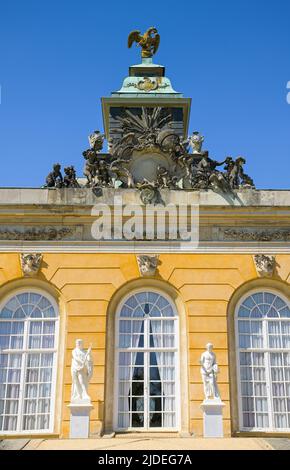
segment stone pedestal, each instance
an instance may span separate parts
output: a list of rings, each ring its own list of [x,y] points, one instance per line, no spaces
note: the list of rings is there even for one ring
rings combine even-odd
[[[90,412],[94,406],[89,402],[80,403],[70,403],[68,406],[70,409],[71,414],[70,419],[70,438],[89,438]]]
[[[204,437],[211,438],[223,437],[223,418],[222,414],[223,412],[223,408],[225,405],[221,400],[215,399],[209,399],[202,402],[201,407],[203,411],[203,433]]]

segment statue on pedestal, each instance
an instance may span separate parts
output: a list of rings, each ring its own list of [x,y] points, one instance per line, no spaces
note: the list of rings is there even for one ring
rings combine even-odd
[[[71,399],[71,403],[87,403],[91,401],[88,392],[88,385],[93,373],[93,363],[91,353],[91,344],[87,351],[83,347],[83,339],[77,339],[75,348],[72,352],[72,362],[71,366],[72,384]]]
[[[216,361],[216,356],[213,351],[213,346],[210,342],[206,346],[206,351],[202,353],[200,360],[201,368],[200,370],[203,382],[205,399],[206,400],[214,399],[215,400],[221,400],[217,384],[217,375],[219,371],[217,362]]]

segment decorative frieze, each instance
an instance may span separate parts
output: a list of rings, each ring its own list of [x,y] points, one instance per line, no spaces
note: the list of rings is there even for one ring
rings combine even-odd
[[[224,229],[223,232],[223,239],[226,240],[252,241],[290,241],[290,229],[259,230],[259,229],[255,230],[241,229]]]
[[[57,240],[61,240],[67,237],[72,235],[74,232],[74,227],[63,227],[59,228],[51,227],[42,228],[35,227],[28,229],[24,230],[12,229],[0,230],[0,240],[21,240],[28,241],[51,240],[49,241]]]

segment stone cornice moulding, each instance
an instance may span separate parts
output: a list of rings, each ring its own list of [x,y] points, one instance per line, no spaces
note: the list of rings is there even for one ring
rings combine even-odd
[[[20,242],[16,243],[12,241],[4,244],[0,240],[0,252],[5,253],[9,252],[20,253],[32,252],[37,253],[123,253],[137,255],[141,253],[152,254],[153,249],[155,253],[178,254],[233,254],[231,253],[253,255],[261,253],[274,254],[274,255],[283,254],[290,254],[290,244],[285,247],[285,243],[267,244],[266,243],[261,246],[261,242],[257,243],[251,243],[251,245],[238,243],[229,243],[219,246],[212,244],[204,244],[196,249],[179,249],[168,244],[167,245],[153,244],[153,242],[149,242],[148,245],[141,245],[135,242],[130,246],[126,246],[112,242],[102,243],[85,242],[79,241],[75,242],[71,241],[58,241],[49,243],[40,241],[36,245],[31,242]]]

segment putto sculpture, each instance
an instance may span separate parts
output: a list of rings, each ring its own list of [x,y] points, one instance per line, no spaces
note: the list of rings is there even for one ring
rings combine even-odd
[[[45,187],[49,187],[48,188],[54,187],[59,188],[63,186],[63,177],[60,170],[61,170],[61,166],[59,163],[55,163],[54,165],[53,163],[53,170],[48,174],[46,178],[46,182]]]
[[[53,171],[48,174],[46,178],[46,182],[44,186],[46,188],[64,188],[62,187],[71,188],[76,188],[80,186],[77,180],[76,173],[74,166],[69,166],[64,169],[65,176],[62,175],[61,170],[61,164],[57,163],[53,165]]]
[[[137,260],[140,273],[143,276],[154,276],[159,262],[159,256],[157,255],[137,255]]]
[[[31,277],[37,274],[40,268],[40,267],[42,260],[42,254],[38,253],[21,253],[20,255],[20,259],[21,267],[23,274],[26,277]]]
[[[71,399],[71,403],[90,403],[90,397],[88,394],[88,385],[93,373],[93,363],[91,353],[91,344],[87,351],[83,347],[83,339],[77,339],[75,348],[72,352],[72,359],[71,370],[72,380]]]
[[[65,187],[77,188],[80,187],[80,186],[77,180],[76,173],[74,166],[67,166],[69,167],[65,167],[64,170],[65,175],[63,181],[64,188]]]
[[[260,254],[256,254],[255,256],[254,254],[254,261],[257,273],[262,277],[270,277],[273,275],[276,263],[275,256],[271,255]]]
[[[142,58],[149,58],[153,56],[157,51],[159,46],[160,40],[160,35],[155,27],[151,27],[141,36],[141,32],[137,30],[131,32],[128,37],[128,45],[129,49],[135,41],[139,47],[140,46],[142,50],[141,54]]]
[[[217,375],[219,371],[218,365],[216,361],[216,356],[213,350],[213,346],[211,342],[206,345],[206,351],[202,353],[200,360],[201,369],[200,370],[202,378],[203,383],[205,400],[215,399],[220,401],[220,395],[217,384]]]

